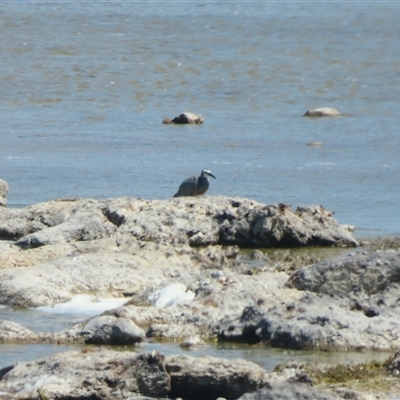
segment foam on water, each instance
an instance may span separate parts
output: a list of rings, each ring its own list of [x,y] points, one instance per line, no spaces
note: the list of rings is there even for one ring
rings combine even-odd
[[[128,301],[126,298],[108,298],[106,299],[94,296],[86,295],[76,295],[69,302],[56,304],[52,306],[37,307],[36,310],[38,311],[55,314],[81,314],[85,316],[90,316],[99,314],[107,310],[119,307]]]

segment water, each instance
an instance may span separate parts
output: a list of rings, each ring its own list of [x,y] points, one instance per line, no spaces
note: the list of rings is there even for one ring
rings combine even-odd
[[[400,47],[397,39],[400,35],[398,2],[301,2],[54,2],[15,1],[0,3],[0,19],[3,35],[0,45],[2,80],[0,95],[0,177],[9,183],[8,207],[18,207],[63,197],[90,197],[98,199],[128,195],[151,199],[170,198],[183,180],[207,167],[219,178],[211,183],[210,195],[243,196],[267,203],[285,202],[293,206],[320,204],[333,211],[340,222],[355,225],[357,236],[399,233],[400,222],[398,178],[400,174],[399,149]],[[160,124],[164,117],[173,117],[183,111],[201,112],[206,118],[203,126],[173,126]],[[345,113],[343,117],[328,119],[308,119],[301,116],[308,108],[330,105]],[[37,358],[39,351],[62,351],[58,346],[15,347],[27,357]],[[36,321],[38,330],[46,326],[40,310],[30,318],[27,313],[20,316],[22,322]],[[21,359],[1,344],[2,360]],[[54,326],[76,322],[76,316],[61,315]],[[311,141],[323,142],[320,148],[306,146]]]
[[[2,3],[0,21],[5,28],[1,50],[2,89],[0,93],[0,176],[10,184],[8,206],[17,207],[62,197],[83,197],[104,198],[127,195],[150,199],[171,197],[183,179],[209,167],[218,179],[211,184],[210,195],[244,196],[266,203],[284,202],[293,205],[321,204],[333,211],[340,222],[356,225],[358,235],[399,233],[400,217],[398,205],[400,168],[398,150],[400,146],[398,100],[400,95],[398,3],[320,2],[317,8],[313,2],[125,2],[44,2],[21,1]],[[168,126],[160,124],[164,117],[173,117],[183,111],[192,111],[206,115],[204,126]],[[318,106],[333,106],[348,115],[332,119],[310,119],[300,117],[306,110]],[[323,145],[318,148],[306,146],[309,141],[320,141]]]
[[[292,361],[314,363],[338,363],[343,364],[351,362],[356,363],[365,363],[375,361],[383,361],[388,359],[393,354],[385,353],[330,353],[307,351],[299,351],[276,349],[270,349],[260,346],[226,344],[207,344],[203,347],[195,348],[191,350],[183,350],[177,343],[147,343],[142,346],[112,346],[117,350],[126,350],[138,353],[155,350],[167,356],[169,355],[184,354],[195,357],[204,356],[209,356],[230,359],[245,359],[256,363],[264,368],[268,371],[272,372],[277,365]],[[8,345],[0,344],[0,369],[13,364],[19,361],[32,361],[56,353],[66,351],[78,350],[89,346],[77,345],[55,345],[45,344],[35,345],[31,344],[25,345]]]
[[[271,348],[261,345],[252,345],[229,343],[221,343],[207,342],[205,346],[187,350],[180,348],[179,342],[170,342],[160,343],[151,340],[138,346],[112,346],[117,350],[126,350],[137,352],[156,350],[165,355],[184,353],[193,356],[211,356],[231,359],[240,358],[252,361],[270,371],[274,369],[276,365],[288,362],[293,360],[314,363],[320,362],[327,363],[368,362],[374,360],[384,360],[393,354],[386,352],[343,353],[337,352],[331,353],[316,351],[299,351]],[[119,306],[124,303],[123,299],[99,299],[85,295],[78,295],[68,303],[58,304],[53,307],[42,307],[22,311],[0,306],[0,318],[19,323],[35,332],[45,331],[50,332],[56,332],[71,327],[75,324],[82,322],[100,313],[105,310]],[[0,369],[20,361],[29,361],[44,357],[58,352],[83,349],[84,345],[28,344],[0,344]]]

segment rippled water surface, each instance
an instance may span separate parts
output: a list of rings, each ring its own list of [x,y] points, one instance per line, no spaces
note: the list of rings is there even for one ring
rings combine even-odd
[[[0,3],[0,22],[3,28],[3,39],[0,45],[2,80],[0,95],[0,177],[10,184],[8,205],[17,207],[62,197],[85,197],[104,198],[126,195],[150,199],[171,197],[181,181],[208,166],[217,177],[209,190],[210,195],[238,195],[269,203],[284,202],[293,205],[321,204],[335,212],[340,222],[354,224],[361,235],[399,232],[400,213],[398,204],[399,184],[400,115],[398,111],[400,92],[399,2],[320,2],[317,8],[313,2],[45,2],[19,1]],[[202,113],[206,118],[203,126],[169,126],[160,124],[164,117],[173,117],[183,111]],[[330,105],[345,113],[343,117],[328,119],[310,119],[301,116],[308,108]],[[306,146],[311,141],[323,142],[321,147]]]
[[[266,203],[284,202],[293,205],[321,204],[333,211],[340,222],[356,225],[358,236],[400,233],[399,185],[400,113],[400,25],[398,21],[400,3],[395,2],[306,2],[161,2],[11,1],[0,3],[0,22],[2,30],[0,66],[2,77],[0,92],[0,177],[9,183],[8,207],[18,207],[63,197],[92,197],[98,199],[125,195],[153,199],[167,198],[173,195],[182,180],[208,166],[219,179],[211,182],[210,195],[244,196]],[[173,117],[183,111],[202,113],[206,119],[202,126],[161,125],[163,117]],[[338,118],[312,119],[301,117],[307,109],[321,106],[335,107],[346,114]],[[37,358],[37,352],[61,351],[58,346],[16,347],[26,357]],[[3,360],[24,359],[7,350],[12,347],[2,346]],[[311,141],[322,142],[320,147],[306,146]],[[273,364],[282,359],[272,351]],[[43,329],[53,321],[43,318]]]

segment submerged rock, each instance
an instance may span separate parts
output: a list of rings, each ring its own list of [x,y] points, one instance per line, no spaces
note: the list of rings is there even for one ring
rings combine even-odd
[[[340,116],[341,114],[339,111],[333,108],[327,107],[320,107],[322,108],[317,108],[308,110],[304,115],[304,116],[313,117],[329,117]]]
[[[168,118],[164,118],[163,123],[164,124],[202,124],[204,121],[204,117],[200,115],[187,112],[183,112],[185,113],[182,113],[178,116],[172,119]]]

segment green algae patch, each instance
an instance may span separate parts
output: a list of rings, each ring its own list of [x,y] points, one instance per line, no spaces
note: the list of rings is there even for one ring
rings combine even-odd
[[[387,236],[385,237],[380,237],[370,240],[363,244],[363,246],[366,250],[370,251],[383,250],[399,250],[400,248],[400,236]]]
[[[388,368],[393,358],[391,357],[383,362],[375,361],[368,363],[353,364],[355,363],[329,365],[331,364],[318,364],[302,363],[295,367],[301,375],[306,375],[312,380],[313,384],[322,388],[355,390],[355,391],[367,393],[384,394],[388,395],[400,392],[400,379],[388,373]],[[274,372],[281,372],[286,368],[294,367],[289,363],[275,367]]]
[[[315,369],[312,367],[306,368],[307,372],[316,384],[334,384],[355,382],[360,383],[371,383],[377,380],[380,381],[387,376],[387,362],[370,362],[372,363],[358,364],[334,365],[322,370],[317,368]]]

